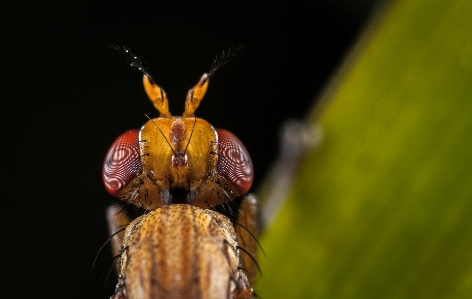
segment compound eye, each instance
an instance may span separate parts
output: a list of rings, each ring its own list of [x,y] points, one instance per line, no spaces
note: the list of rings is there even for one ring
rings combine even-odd
[[[131,182],[135,177],[141,173],[142,169],[139,145],[139,130],[129,130],[118,137],[116,140],[111,146],[106,155],[103,166],[102,179],[106,189],[112,196],[117,196],[125,186]]]
[[[230,132],[223,129],[216,129],[218,136],[218,151],[217,172],[229,181],[241,195],[247,193],[251,186],[254,178],[253,165],[250,156],[246,148],[238,138]]]

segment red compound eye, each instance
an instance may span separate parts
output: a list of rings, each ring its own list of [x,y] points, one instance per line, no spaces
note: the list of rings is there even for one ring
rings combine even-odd
[[[141,173],[142,169],[139,145],[139,130],[129,130],[118,137],[107,152],[103,166],[103,171],[102,176],[104,185],[107,191],[113,196],[117,196],[125,186],[131,182],[137,175]]]
[[[247,193],[251,186],[253,181],[254,175],[252,162],[248,152],[240,140],[230,132],[223,129],[216,129],[218,136],[218,151],[217,172],[228,180],[238,191],[241,195]]]

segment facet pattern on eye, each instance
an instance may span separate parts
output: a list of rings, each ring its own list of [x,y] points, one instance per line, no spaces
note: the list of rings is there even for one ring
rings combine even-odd
[[[238,191],[241,195],[247,193],[252,184],[254,175],[252,162],[248,152],[240,140],[233,134],[223,129],[216,129],[218,136],[218,153],[217,172],[229,181]]]
[[[135,177],[141,173],[142,169],[138,137],[139,139],[139,130],[129,130],[117,138],[110,148],[106,156],[103,166],[103,182],[107,191],[112,195],[117,196],[125,186],[131,182]]]

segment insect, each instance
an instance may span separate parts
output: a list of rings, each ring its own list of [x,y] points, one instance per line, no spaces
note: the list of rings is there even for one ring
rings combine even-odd
[[[210,76],[240,49],[231,49],[215,59],[209,72],[204,74],[193,88],[187,92],[184,112],[181,117],[171,116],[166,93],[154,81],[139,58],[131,53],[128,48],[115,47],[125,54],[131,65],[142,72],[145,91],[159,113],[159,118],[150,119],[141,129],[126,131],[112,144],[105,158],[102,175],[104,186],[110,194],[119,198],[123,206],[112,206],[106,211],[114,254],[121,259],[118,268],[118,281],[113,299],[136,298],[251,298],[255,296],[252,288],[257,272],[257,205],[255,197],[248,192],[252,184],[254,173],[251,159],[248,152],[240,140],[227,130],[213,128],[207,121],[195,117],[194,113],[207,89]],[[125,211],[130,207],[144,212],[133,220]]]

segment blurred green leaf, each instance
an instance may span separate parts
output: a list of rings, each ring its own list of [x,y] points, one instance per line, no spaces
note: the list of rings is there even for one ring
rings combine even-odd
[[[309,121],[321,123],[324,131],[324,140],[321,146],[305,157],[289,197],[273,226],[260,239],[268,258],[260,257],[263,274],[255,290],[263,298],[470,298],[472,291],[472,1],[438,1],[414,0],[395,2],[377,16],[370,25],[311,115]]]

